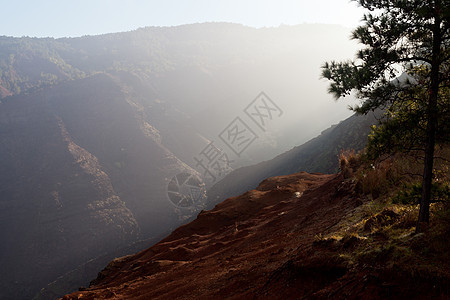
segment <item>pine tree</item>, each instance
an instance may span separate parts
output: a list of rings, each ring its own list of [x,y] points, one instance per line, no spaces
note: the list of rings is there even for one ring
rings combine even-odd
[[[438,137],[448,143],[449,82],[450,34],[450,0],[358,0],[359,4],[369,12],[363,16],[363,24],[354,30],[352,37],[363,44],[364,48],[358,51],[355,61],[325,63],[322,68],[322,76],[331,81],[329,91],[337,98],[348,96],[354,91],[362,103],[352,108],[357,112],[365,114],[380,107],[396,114],[397,127],[402,125],[397,113],[402,112],[402,117],[411,127],[409,132],[417,130],[424,134],[412,135],[415,141],[421,143],[424,154],[424,166],[421,199],[417,230],[423,227],[422,225],[429,222],[429,211],[433,174],[434,154],[438,130],[442,131]],[[420,104],[416,110],[398,109],[411,101]],[[394,122],[390,122],[390,130],[399,135],[406,134],[402,137],[406,140],[407,130],[395,130]],[[439,120],[444,123],[439,125]]]

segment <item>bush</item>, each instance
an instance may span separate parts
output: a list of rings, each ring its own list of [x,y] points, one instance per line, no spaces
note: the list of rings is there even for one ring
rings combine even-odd
[[[339,156],[339,168],[345,178],[349,178],[353,176],[354,172],[355,171],[356,171],[361,164],[361,159],[360,155],[356,154],[354,150],[342,150]]]
[[[419,204],[421,200],[422,188],[422,183],[412,183],[414,184],[404,185],[404,189],[400,190],[392,199],[394,204]],[[450,189],[449,185],[433,182],[431,192],[432,193],[431,198],[432,202],[441,202],[448,201],[450,193]]]

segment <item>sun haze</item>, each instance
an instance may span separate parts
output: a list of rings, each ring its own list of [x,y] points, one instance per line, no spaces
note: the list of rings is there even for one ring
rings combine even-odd
[[[143,0],[82,0],[76,1],[44,0],[40,1],[24,0],[6,1],[2,6],[2,18],[0,19],[1,35],[21,37],[21,36],[40,37],[71,37],[127,31],[146,26],[172,26],[186,24],[208,22],[227,22],[238,23],[253,27],[276,27],[282,24],[291,25],[307,23],[339,24],[349,27],[357,25],[362,15],[361,10],[356,4],[348,0],[321,0],[317,1],[295,0],[248,0],[244,1],[232,0],[168,0],[164,1],[154,0],[147,1]]]

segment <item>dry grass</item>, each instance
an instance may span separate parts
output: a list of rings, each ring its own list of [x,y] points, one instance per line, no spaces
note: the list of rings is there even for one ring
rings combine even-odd
[[[355,189],[357,197],[361,198],[363,205],[356,208],[325,234],[316,236],[316,243],[339,251],[341,256],[346,258],[349,264],[382,264],[386,266],[394,264],[398,264],[412,271],[440,272],[449,267],[450,255],[447,250],[450,245],[450,200],[444,196],[442,201],[431,205],[430,210],[430,225],[423,234],[416,234],[415,230],[419,207],[418,203],[392,203],[397,194],[412,186],[420,185],[423,162],[420,158],[398,154],[375,162],[370,162],[364,158],[364,154],[357,154],[353,151],[342,151],[339,157],[339,163],[341,171],[345,179],[356,182]],[[449,167],[446,158],[450,157],[450,152],[447,148],[437,150],[437,155],[445,159],[436,159],[434,181],[448,187],[449,179]]]
[[[350,178],[354,175],[354,171],[358,169],[361,164],[361,156],[358,154],[353,150],[342,150],[339,156],[339,167],[341,171],[344,176],[344,178]]]

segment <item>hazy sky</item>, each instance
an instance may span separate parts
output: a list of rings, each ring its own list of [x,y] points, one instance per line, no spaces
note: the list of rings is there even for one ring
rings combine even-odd
[[[362,16],[362,11],[355,2],[348,0],[0,0],[0,4],[2,8],[0,22],[0,35],[17,36],[56,37],[90,35],[114,32],[127,31],[146,26],[167,26],[214,21],[222,21],[238,23],[255,27],[270,27],[285,24],[291,25],[306,23],[316,23],[339,24],[350,27],[357,25]]]

